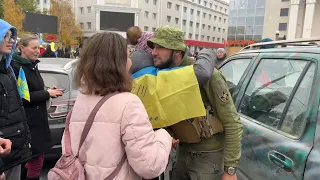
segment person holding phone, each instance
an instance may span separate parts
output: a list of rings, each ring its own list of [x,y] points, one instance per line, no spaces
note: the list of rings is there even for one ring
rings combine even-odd
[[[60,90],[55,87],[45,90],[44,82],[41,76],[37,65],[40,61],[38,59],[40,52],[38,37],[34,35],[26,35],[21,38],[20,41],[19,47],[21,54],[13,54],[13,60],[11,64],[17,78],[21,67],[25,73],[30,94],[30,101],[22,99],[24,107],[26,112],[27,120],[31,133],[31,142],[32,158],[28,161],[26,165],[27,171],[27,180],[35,180],[39,179],[41,169],[42,169],[44,158],[44,152],[50,150],[53,145],[49,127],[48,123],[47,102],[50,98],[56,98],[63,95],[63,91]]]

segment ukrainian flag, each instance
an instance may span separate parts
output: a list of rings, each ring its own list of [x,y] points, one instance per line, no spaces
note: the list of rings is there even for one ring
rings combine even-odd
[[[18,82],[18,88],[20,96],[20,97],[25,99],[30,102],[30,93],[29,91],[27,82],[24,70],[20,67],[18,79],[17,84]]]
[[[142,101],[146,109],[153,128],[160,128],[169,126],[177,123],[181,121],[196,117],[205,116],[206,112],[204,106],[201,96],[199,86],[195,74],[193,66],[188,66],[166,69],[158,69],[154,67],[148,67],[140,70],[133,74],[134,83],[132,93],[136,94]]]

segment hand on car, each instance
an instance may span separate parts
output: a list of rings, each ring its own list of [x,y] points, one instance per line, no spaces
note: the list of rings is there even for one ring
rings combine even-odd
[[[229,173],[224,172],[222,179],[223,180],[237,180],[237,175],[236,174],[232,175],[227,174]]]
[[[49,93],[51,98],[56,98],[63,95],[63,91],[60,90],[55,87],[51,87],[53,88],[47,90]]]
[[[0,155],[6,155],[10,153],[11,151],[12,142],[8,139],[6,139],[0,138]]]

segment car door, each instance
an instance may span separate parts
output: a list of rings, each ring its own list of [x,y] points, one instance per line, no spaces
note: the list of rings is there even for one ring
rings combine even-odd
[[[239,179],[246,179],[257,180],[261,179],[284,180],[293,180],[302,179],[307,158],[313,146],[314,131],[316,124],[317,111],[312,108],[318,105],[319,96],[311,96],[311,92],[315,92],[314,80],[317,65],[313,58],[302,54],[282,53],[261,53],[257,58],[257,63],[254,64],[255,67],[250,69],[246,78],[242,84],[235,102],[238,106],[238,111],[244,126],[242,145],[242,155],[238,171]]]

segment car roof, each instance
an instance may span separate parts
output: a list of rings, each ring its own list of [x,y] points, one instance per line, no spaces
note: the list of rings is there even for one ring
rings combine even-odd
[[[275,48],[264,49],[248,50],[244,50],[240,51],[235,54],[234,55],[250,53],[305,53],[320,54],[320,47],[316,46],[309,46],[305,47],[293,47]]]
[[[40,71],[46,71],[55,72],[66,73],[69,69],[73,67],[76,62],[78,61],[77,59],[63,58],[39,58],[40,62],[38,65]]]

